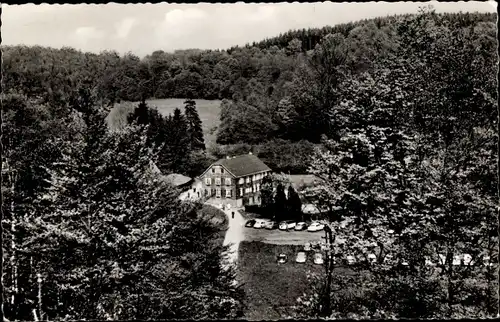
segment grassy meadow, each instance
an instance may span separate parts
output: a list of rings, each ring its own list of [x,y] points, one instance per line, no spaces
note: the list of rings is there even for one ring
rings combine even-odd
[[[312,254],[308,254],[307,263],[300,264],[295,262],[295,257],[298,251],[302,251],[304,246],[294,245],[274,245],[255,241],[251,242],[247,241],[240,242],[238,265],[241,282],[244,283],[244,288],[247,299],[247,309],[244,318],[250,320],[272,320],[282,318],[280,311],[289,307],[297,304],[296,299],[309,289],[310,287],[307,277],[307,272],[324,272],[324,267],[321,265],[316,265],[312,263]],[[276,264],[276,256],[281,253],[288,255],[288,262],[280,265]]]
[[[196,99],[196,105],[201,120],[205,138],[205,143],[207,148],[213,144],[215,144],[215,132],[211,132],[213,128],[219,125],[220,100],[210,100]],[[115,104],[115,105],[110,112],[108,119],[109,124],[112,129],[119,128],[125,124],[127,115],[132,112],[134,108],[138,105],[138,102],[123,102]],[[151,107],[155,107],[162,115],[167,116],[173,113],[175,108],[180,108],[183,113],[184,111],[184,99],[152,99],[145,102]]]

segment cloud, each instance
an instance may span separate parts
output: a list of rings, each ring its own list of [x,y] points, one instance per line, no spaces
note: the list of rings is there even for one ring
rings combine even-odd
[[[105,36],[104,32],[103,32],[99,30],[94,27],[86,26],[82,27],[80,27],[75,30],[75,33],[80,39],[85,40],[99,39],[104,37]]]
[[[274,6],[266,5],[262,5],[264,6],[259,6],[255,12],[249,14],[246,18],[251,22],[265,21],[274,18],[276,13],[276,10]]]
[[[127,38],[132,28],[135,24],[137,19],[129,17],[120,21],[119,23],[115,24],[115,28],[117,37],[121,39]]]
[[[202,22],[208,15],[202,10],[195,8],[188,8],[184,9],[174,9],[165,13],[164,18],[158,25],[157,23],[155,30],[156,36],[165,41],[183,37],[190,35],[196,34],[197,29],[203,26]]]

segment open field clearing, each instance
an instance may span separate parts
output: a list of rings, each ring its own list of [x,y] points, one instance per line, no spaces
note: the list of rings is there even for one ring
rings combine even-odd
[[[207,147],[215,143],[215,133],[211,134],[211,130],[214,126],[218,126],[220,122],[219,118],[220,104],[221,100],[211,100],[195,99],[197,110],[201,120],[205,139],[205,143]],[[112,128],[116,128],[126,124],[126,118],[128,114],[132,112],[134,108],[138,105],[138,102],[123,102],[115,105],[108,116],[108,122]],[[157,109],[162,115],[167,116],[173,113],[175,108],[179,108],[184,114],[184,103],[185,99],[178,99],[157,99],[147,100],[146,102],[149,106]]]

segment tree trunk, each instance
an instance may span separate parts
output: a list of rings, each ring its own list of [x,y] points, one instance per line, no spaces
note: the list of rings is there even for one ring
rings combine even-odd
[[[13,312],[16,311],[15,307],[17,298],[18,288],[17,282],[17,278],[18,272],[17,274],[16,251],[16,243],[15,239],[16,231],[16,217],[14,212],[15,210],[15,204],[12,199],[10,206],[11,218],[11,247],[12,251],[11,258],[12,280],[13,292],[11,298],[11,304],[13,307]],[[16,178],[15,174],[10,174],[11,188],[11,195],[13,198],[15,191],[15,184]]]
[[[37,273],[38,292],[38,308],[40,320],[43,320],[42,305],[42,278],[40,273]]]
[[[448,269],[447,276],[448,304],[448,318],[450,318],[451,320],[452,314],[452,306],[454,301],[454,297],[453,278],[453,263],[454,255],[452,251],[451,253],[449,248],[448,251]]]

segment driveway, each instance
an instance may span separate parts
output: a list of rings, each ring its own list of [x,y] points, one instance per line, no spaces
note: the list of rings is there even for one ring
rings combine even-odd
[[[224,212],[228,218],[228,229],[226,233],[223,245],[230,245],[229,258],[229,263],[237,263],[239,243],[244,239],[244,234],[243,232],[245,220],[241,215],[235,208],[230,210],[225,210]],[[234,218],[232,218],[232,212],[234,212]]]

